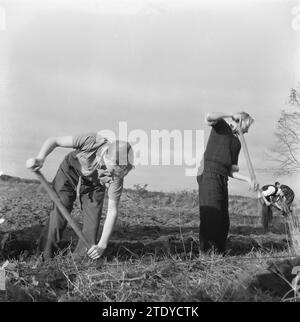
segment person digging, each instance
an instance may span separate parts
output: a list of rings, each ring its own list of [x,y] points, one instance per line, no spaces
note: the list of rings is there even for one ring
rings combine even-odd
[[[219,253],[224,254],[226,250],[226,243],[230,224],[228,206],[228,176],[248,183],[251,190],[257,191],[258,187],[258,183],[250,178],[239,173],[238,161],[241,145],[238,135],[238,128],[239,126],[243,133],[247,133],[251,125],[254,121],[248,113],[243,112],[235,114],[213,113],[208,114],[205,119],[205,123],[212,127],[204,155],[200,165],[197,177],[197,181],[199,186],[199,199],[200,221],[199,233],[200,247],[201,251],[206,252],[213,250]],[[227,119],[228,123],[224,120]]]
[[[295,195],[292,189],[285,185],[281,185],[278,181],[273,185],[267,185],[263,186],[261,194],[263,201],[261,209],[261,217],[263,222],[263,226],[266,232],[270,231],[269,230],[269,225],[272,221],[273,215],[272,207],[273,207],[279,210],[281,215],[285,217],[292,213],[291,206],[294,199]]]
[[[88,250],[82,240],[78,241],[74,254],[77,257],[82,257],[87,252],[91,259],[98,259],[106,249],[117,219],[120,199],[122,193],[124,178],[133,167],[133,153],[131,145],[127,142],[117,140],[111,143],[107,139],[96,133],[90,133],[77,136],[52,137],[47,139],[43,144],[38,154],[35,158],[26,160],[26,167],[34,171],[39,170],[43,166],[47,156],[57,147],[72,148],[75,150],[68,153],[60,165],[52,184],[55,191],[63,204],[71,214],[73,204],[76,199],[78,184],[79,186],[79,197],[83,214],[83,229],[82,231],[91,246]],[[52,258],[59,250],[59,244],[67,224],[67,220],[62,215],[54,203],[53,209],[50,214],[48,221],[41,234],[38,243],[38,253],[42,254],[44,259]],[[108,204],[106,217],[101,237],[99,239],[99,227],[106,190],[108,195]]]
[[[280,188],[280,183],[275,181],[275,185],[266,185],[262,187],[261,192],[262,203],[261,208],[261,216],[263,223],[263,225],[265,232],[269,232],[269,225],[271,222],[273,217],[273,213],[272,208],[273,207],[277,208],[279,210],[283,210],[282,209],[276,201],[278,197],[282,196],[282,192]]]

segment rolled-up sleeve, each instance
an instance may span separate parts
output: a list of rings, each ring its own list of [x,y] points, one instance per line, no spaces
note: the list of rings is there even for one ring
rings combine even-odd
[[[85,134],[74,136],[73,139],[73,148],[76,149],[81,150],[85,150],[90,149],[94,144],[95,146],[96,137],[96,133],[87,133],[89,134]]]

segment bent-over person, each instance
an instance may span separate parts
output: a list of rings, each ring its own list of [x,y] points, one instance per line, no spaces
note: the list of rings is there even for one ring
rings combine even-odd
[[[103,253],[107,246],[115,225],[118,214],[119,203],[122,192],[124,178],[133,167],[133,152],[131,146],[128,142],[120,141],[109,142],[107,139],[96,133],[91,133],[75,136],[51,137],[45,141],[32,165],[32,160],[27,160],[27,166],[34,170],[40,169],[43,165],[48,155],[57,147],[70,148],[74,150],[68,153],[60,165],[53,181],[53,187],[65,207],[71,213],[76,196],[77,187],[80,183],[79,192],[80,201],[83,214],[83,232],[88,242],[93,246],[87,250],[80,239],[74,252],[79,256],[84,255],[88,251],[89,256],[93,259],[99,258]],[[67,224],[66,220],[59,211],[57,207],[53,204],[53,209],[50,214],[47,224],[42,232],[39,240],[38,251],[43,254],[44,259],[51,258],[57,253],[62,236]],[[108,195],[108,205],[106,217],[101,237],[99,235],[99,227],[102,211],[103,203],[106,191]]]

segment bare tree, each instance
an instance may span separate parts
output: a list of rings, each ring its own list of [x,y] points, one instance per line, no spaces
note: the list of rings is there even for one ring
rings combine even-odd
[[[275,136],[276,134],[276,145],[272,150],[274,154],[275,160],[277,163],[277,172],[284,174],[289,174],[297,172],[300,172],[300,93],[299,88],[295,89],[293,88],[290,93],[289,100],[287,108],[281,111],[281,115],[278,121]]]

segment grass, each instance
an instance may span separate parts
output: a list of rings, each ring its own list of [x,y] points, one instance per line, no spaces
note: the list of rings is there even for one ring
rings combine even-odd
[[[4,294],[0,292],[0,301],[100,301],[104,302],[153,301],[157,302],[184,301],[253,301],[284,301],[291,300],[260,289],[255,286],[256,275],[267,269],[272,257],[283,257],[298,254],[299,222],[294,222],[289,238],[291,248],[287,247],[286,224],[283,219],[275,215],[271,233],[264,234],[257,211],[257,200],[240,196],[230,196],[229,203],[231,229],[228,243],[230,251],[229,255],[223,257],[213,253],[205,255],[198,252],[198,232],[199,220],[197,191],[185,191],[173,193],[151,192],[144,187],[133,190],[125,190],[122,199],[119,220],[105,257],[95,263],[87,258],[76,262],[70,252],[64,256],[60,254],[51,261],[46,263],[34,255],[35,242],[52,206],[48,196],[40,190],[37,196],[38,184],[34,182],[8,181],[0,183],[0,211],[5,215],[6,223],[0,226],[0,260],[8,258],[14,269],[7,269],[7,290]],[[79,207],[75,205],[73,216],[81,225],[82,217]],[[72,231],[66,231],[65,239],[73,238]],[[294,292],[292,300],[297,300],[298,295]]]
[[[40,258],[33,258],[29,261],[22,261],[22,258],[14,262],[16,266],[15,272],[7,272],[9,284],[6,301],[56,301],[63,302],[68,301],[89,302],[93,301],[110,302],[142,302],[152,301],[156,302],[219,301],[229,302],[234,301],[264,301],[278,301],[282,299],[267,292],[263,292],[251,286],[255,276],[262,268],[267,266],[271,255],[278,257],[287,253],[252,252],[244,256],[221,256],[213,253],[192,258],[189,253],[185,257],[171,255],[167,255],[158,260],[155,256],[151,254],[137,258],[126,260],[120,260],[116,257],[111,261],[104,259],[96,262],[86,259],[76,262],[71,253],[65,256],[59,255],[47,263],[43,263]]]
[[[287,221],[289,233],[290,243],[290,247],[292,250],[293,254],[300,256],[300,219],[299,214],[298,214],[293,211],[288,214]]]

